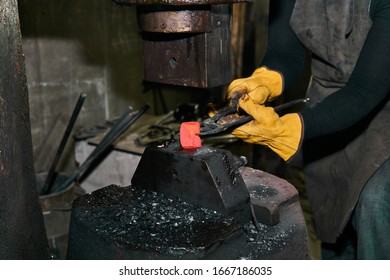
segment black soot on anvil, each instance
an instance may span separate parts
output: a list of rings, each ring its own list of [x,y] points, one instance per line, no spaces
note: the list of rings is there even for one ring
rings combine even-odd
[[[190,151],[183,150],[178,143],[147,146],[132,178],[131,186],[125,187],[111,185],[76,199],[73,204],[68,245],[67,259],[286,259],[290,258],[297,259],[306,258],[306,229],[299,203],[297,191],[276,177],[271,180],[269,175],[261,171],[244,167],[239,171],[235,160],[229,151],[213,148],[204,147]],[[251,199],[255,202],[263,221],[268,221],[274,212],[279,215],[275,223],[259,224],[257,228],[252,224],[249,207]]]
[[[163,194],[133,187],[121,187],[112,185],[78,198],[73,205],[77,210],[72,217],[73,230],[80,231],[77,225],[89,225],[83,229],[89,231],[93,236],[97,236],[108,244],[115,244],[124,250],[153,251],[159,254],[168,255],[179,257],[190,252],[203,251],[207,247],[237,231],[242,233],[243,227],[231,218],[224,217],[215,211],[190,204],[181,200],[168,197]]]

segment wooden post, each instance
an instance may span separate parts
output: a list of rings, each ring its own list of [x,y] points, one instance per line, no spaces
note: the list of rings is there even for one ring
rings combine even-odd
[[[232,24],[231,32],[232,56],[232,75],[234,79],[238,78],[242,78],[242,69],[243,51],[245,36],[245,22],[247,21],[246,16],[246,9],[247,3],[239,3],[233,5]]]
[[[29,105],[26,75],[19,20],[17,0],[0,0],[0,259],[48,259],[49,253],[42,212],[39,203],[35,180],[29,112]]]

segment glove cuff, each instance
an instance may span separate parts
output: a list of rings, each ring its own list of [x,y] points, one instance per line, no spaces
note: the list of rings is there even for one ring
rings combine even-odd
[[[271,148],[278,154],[286,161],[289,161],[297,152],[300,148],[302,144],[303,136],[303,122],[300,115],[297,113],[293,113],[282,116],[280,119],[283,123],[284,128],[280,135],[275,138],[278,138],[274,140],[275,146]]]

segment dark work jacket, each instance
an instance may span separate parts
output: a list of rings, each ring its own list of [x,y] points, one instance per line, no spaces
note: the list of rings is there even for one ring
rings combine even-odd
[[[317,139],[307,141],[303,146],[305,182],[305,186],[313,212],[315,226],[319,239],[325,242],[334,243],[342,232],[350,218],[361,191],[368,180],[390,155],[390,102],[380,106],[362,121],[345,131]],[[345,86],[354,68],[372,23],[369,12],[370,6],[370,0],[296,0],[290,24],[300,41],[311,51],[312,57],[311,64],[312,78],[307,94],[311,102],[309,106],[313,106],[334,92]]]

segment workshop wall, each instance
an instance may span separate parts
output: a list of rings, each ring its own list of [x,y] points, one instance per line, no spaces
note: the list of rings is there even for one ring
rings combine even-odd
[[[51,157],[58,145],[78,97],[82,92],[88,95],[77,122],[77,127],[89,127],[100,124],[121,114],[127,106],[131,105],[136,109],[141,108],[146,102],[151,106],[147,114],[160,114],[173,109],[180,103],[192,102],[199,103],[208,103],[221,96],[221,89],[206,90],[176,87],[161,86],[163,103],[157,93],[143,82],[142,42],[138,30],[135,6],[117,6],[110,0],[79,1],[75,0],[19,0],[19,10],[28,84],[32,138],[36,172],[47,171],[51,162]],[[250,74],[254,66],[262,55],[265,45],[268,4],[268,0],[262,0],[250,5],[233,19],[235,24],[241,19],[241,31],[233,34],[233,49],[232,58],[235,62],[234,77]],[[67,145],[67,151],[63,154],[59,169],[72,170],[74,162],[72,145]],[[242,72],[236,67],[243,68]]]
[[[102,123],[106,120],[120,115],[126,107],[130,105],[137,109],[147,103],[152,106],[148,113],[163,113],[160,105],[153,96],[152,91],[145,90],[143,83],[143,73],[141,41],[138,32],[135,11],[135,7],[117,6],[110,0],[81,1],[75,0],[19,0],[19,10],[27,74],[30,105],[30,113],[34,153],[36,156],[53,144],[48,142],[49,137],[59,140],[58,136],[62,136],[65,126],[80,93],[86,93],[87,97],[77,123],[80,126],[87,127]],[[185,102],[191,97],[187,94],[183,94],[182,89],[162,89],[168,111],[178,103]],[[37,172],[48,167],[36,166]],[[53,137],[57,132],[57,137]]]

